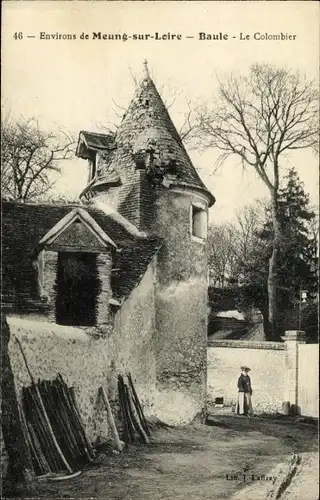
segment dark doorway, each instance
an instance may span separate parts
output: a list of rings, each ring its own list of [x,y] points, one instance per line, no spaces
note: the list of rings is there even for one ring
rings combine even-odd
[[[100,285],[97,268],[96,255],[88,253],[69,253],[59,252],[58,259],[58,265],[56,283],[56,322],[62,325],[85,326],[94,326],[96,322],[97,297],[100,290]]]

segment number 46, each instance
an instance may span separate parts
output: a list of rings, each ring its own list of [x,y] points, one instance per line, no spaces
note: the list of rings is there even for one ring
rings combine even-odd
[[[23,38],[23,33],[21,32],[16,32],[13,37],[15,40],[22,40]]]

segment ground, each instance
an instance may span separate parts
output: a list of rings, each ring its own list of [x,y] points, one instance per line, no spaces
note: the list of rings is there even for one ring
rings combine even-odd
[[[98,464],[93,468],[89,468],[78,478],[58,483],[46,482],[37,484],[32,497],[89,499],[100,498],[114,500],[218,500],[236,498],[241,498],[241,493],[254,488],[251,495],[242,495],[243,498],[257,500],[272,482],[256,480],[252,482],[251,476],[271,475],[277,465],[283,463],[295,453],[310,454],[317,451],[317,427],[314,423],[298,422],[292,419],[255,417],[251,418],[222,415],[217,418],[220,425],[209,426],[198,423],[179,428],[152,428],[152,442],[148,445],[138,444],[118,454],[108,452],[106,448],[102,448],[98,457]],[[310,482],[315,481],[315,476],[310,471]],[[227,477],[238,475],[238,479],[227,480]],[[247,479],[243,482],[244,471]]]
[[[312,500],[318,498],[319,493],[319,453],[309,453],[307,454],[302,454],[302,458],[304,465],[297,473],[283,495],[282,500]],[[315,485],[315,477],[318,477],[318,481]]]

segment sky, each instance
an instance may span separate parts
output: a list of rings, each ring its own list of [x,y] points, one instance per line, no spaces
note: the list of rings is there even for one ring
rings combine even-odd
[[[147,58],[151,75],[166,102],[171,103],[173,94],[177,97],[169,111],[175,124],[179,127],[186,109],[186,99],[194,106],[210,101],[216,89],[216,76],[229,72],[245,74],[253,63],[266,62],[302,72],[310,79],[318,79],[319,57],[319,6],[317,2],[132,2],[105,2],[96,0],[88,2],[75,1],[69,2],[3,1],[2,12],[2,102],[5,108],[9,107],[13,116],[36,117],[43,128],[59,126],[77,136],[80,130],[98,131],[101,124],[115,123],[128,105],[134,93],[134,79],[142,77],[143,61]],[[190,155],[203,180],[217,200],[210,214],[211,220],[218,222],[231,219],[242,206],[268,194],[262,181],[251,171],[243,171],[237,158],[230,158],[218,172],[212,173],[219,153],[211,150],[201,154],[190,150]],[[283,159],[283,170],[296,167],[313,204],[318,204],[318,159],[310,151],[299,151]],[[63,165],[63,175],[55,186],[56,192],[75,198],[86,184],[88,175],[86,162],[76,158]],[[107,34],[181,34],[182,40],[93,40],[93,33]],[[253,40],[255,33],[277,34],[282,32],[295,35],[295,41]],[[228,34],[228,40],[199,40],[199,32],[209,34]],[[41,39],[41,33],[48,35],[75,35],[76,39]],[[81,39],[81,33],[90,35],[88,39]],[[240,40],[248,34],[250,40]],[[23,39],[14,36],[21,32]]]

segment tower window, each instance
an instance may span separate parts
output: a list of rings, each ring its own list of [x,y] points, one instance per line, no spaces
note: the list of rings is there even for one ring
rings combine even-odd
[[[146,165],[145,163],[145,159],[141,157],[138,157],[135,159],[136,169],[145,169]]]
[[[205,207],[199,204],[191,204],[191,215],[190,219],[191,230],[191,234],[193,237],[205,240],[207,239],[207,213]]]

